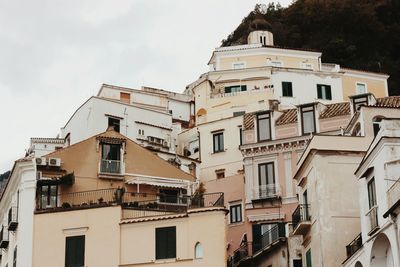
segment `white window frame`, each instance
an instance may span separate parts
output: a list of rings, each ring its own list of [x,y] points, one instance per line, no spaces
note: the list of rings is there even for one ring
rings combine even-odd
[[[246,67],[246,62],[242,61],[235,61],[237,62],[233,62],[232,65],[232,69],[245,69]],[[242,65],[242,67],[235,67],[235,65]]]
[[[241,221],[233,222],[231,220],[231,214],[229,214],[229,224],[231,225],[242,224],[244,221],[244,206],[242,202],[243,201],[234,201],[236,202],[232,202],[228,203],[229,208],[228,209],[230,213],[231,209],[231,206],[235,206],[240,205],[241,217]]]
[[[355,84],[355,88],[356,94],[363,94],[368,93],[367,83],[363,82],[356,81]],[[363,93],[359,93],[358,90],[358,84],[360,84],[364,85],[365,89],[365,92]]]

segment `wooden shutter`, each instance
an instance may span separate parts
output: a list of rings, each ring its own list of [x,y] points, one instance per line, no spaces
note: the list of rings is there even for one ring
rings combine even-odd
[[[167,227],[165,228],[156,228],[156,259],[176,258],[176,227]]]
[[[318,84],[317,85],[317,97],[318,99],[322,99],[322,85]]]
[[[85,236],[74,236],[72,237],[67,237],[66,239],[65,266],[68,267],[79,267],[84,266],[85,244]]]
[[[120,96],[120,101],[126,103],[128,103],[129,105],[130,101],[130,94],[128,93],[122,93],[121,91]]]
[[[247,91],[247,86],[245,85],[241,85],[241,91]]]
[[[311,249],[309,249],[306,253],[306,266],[308,267],[312,267],[312,260],[311,253]]]
[[[325,85],[326,93],[326,99],[330,100],[332,99],[331,90],[331,86],[329,85]]]

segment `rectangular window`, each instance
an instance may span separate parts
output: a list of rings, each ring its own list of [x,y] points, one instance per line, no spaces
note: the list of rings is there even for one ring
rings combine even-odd
[[[316,132],[315,125],[315,115],[314,106],[304,106],[306,107],[301,107],[301,119],[302,133],[303,135]]]
[[[356,94],[365,94],[366,92],[366,84],[362,83],[356,83]]]
[[[130,101],[130,95],[131,94],[127,93],[120,92],[120,101],[126,103],[128,103],[129,105]]]
[[[243,91],[247,91],[247,86],[245,85],[237,85],[233,86],[228,86],[224,88],[224,92],[227,93],[234,93]]]
[[[167,203],[178,203],[179,197],[179,192],[178,190],[170,189],[161,189],[160,188],[159,193],[160,202]]]
[[[56,207],[57,205],[57,200],[58,186],[56,185],[42,185],[40,188],[40,195],[41,207],[42,209],[47,208]]]
[[[233,65],[233,69],[241,69],[245,68],[245,64],[243,63],[234,63]]]
[[[156,233],[156,260],[163,259],[176,258],[176,228],[174,225],[173,227],[157,228],[155,229]]]
[[[230,222],[231,224],[234,223],[242,222],[242,206],[241,204],[237,204],[235,205],[231,205],[230,208]]]
[[[73,236],[71,237],[66,237],[65,258],[65,267],[83,267],[85,264],[84,257],[85,259],[85,236]]]
[[[365,96],[361,97],[354,97],[353,100],[353,104],[354,112],[359,110],[360,106],[363,105],[368,105],[368,98]]]
[[[259,193],[259,197],[270,197],[276,195],[275,177],[274,168],[274,164],[273,162],[269,162],[267,163],[263,163],[258,165],[258,175]]]
[[[101,172],[108,173],[120,173],[121,161],[120,162],[121,149],[121,145],[119,144],[114,144],[102,143],[102,153],[101,168]]]
[[[329,85],[317,84],[317,95],[318,99],[328,100],[332,100],[331,90],[331,86]]]
[[[292,82],[282,82],[282,96],[285,97],[293,97],[292,86]]]
[[[116,118],[110,117],[108,117],[108,127],[113,127],[116,132],[120,132],[120,120]]]
[[[213,152],[215,153],[224,151],[224,141],[223,132],[221,132],[213,134]]]
[[[367,185],[368,191],[369,208],[372,209],[377,204],[376,195],[375,182],[373,177],[368,183]]]
[[[16,267],[17,265],[17,245],[14,249],[13,254],[13,267]]]
[[[306,267],[312,267],[312,260],[311,253],[311,249],[309,249],[306,253]]]
[[[239,127],[239,137],[240,145],[243,145],[244,143],[244,138],[243,131],[242,127]]]
[[[219,170],[215,170],[217,180],[218,179],[226,178],[225,177],[225,169],[217,169]]]
[[[258,141],[263,141],[272,139],[271,138],[271,130],[270,113],[264,113],[266,114],[261,114],[257,115],[257,135]]]

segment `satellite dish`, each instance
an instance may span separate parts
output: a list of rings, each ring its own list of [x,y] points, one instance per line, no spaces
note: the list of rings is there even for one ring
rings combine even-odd
[[[261,4],[260,7],[260,11],[262,14],[266,14],[268,9],[267,5],[265,4]]]

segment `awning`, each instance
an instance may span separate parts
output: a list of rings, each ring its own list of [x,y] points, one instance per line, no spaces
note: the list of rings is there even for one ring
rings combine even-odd
[[[128,184],[134,184],[141,185],[141,184],[154,186],[158,187],[177,188],[182,188],[187,189],[189,185],[190,186],[191,182],[190,181],[177,179],[167,178],[154,177],[146,176],[137,176],[125,182]]]

